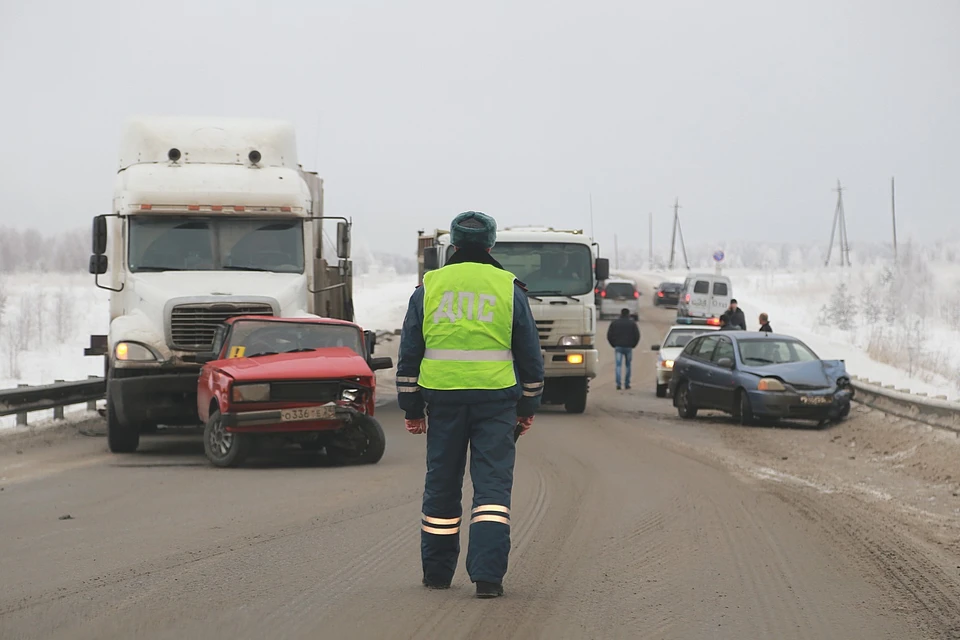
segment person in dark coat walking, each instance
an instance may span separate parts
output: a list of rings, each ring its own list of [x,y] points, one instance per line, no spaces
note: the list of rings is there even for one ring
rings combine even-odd
[[[544,366],[538,332],[523,285],[489,254],[496,240],[496,221],[481,212],[464,212],[451,223],[451,243],[457,250],[441,269],[428,272],[411,297],[402,329],[396,381],[399,405],[405,413],[406,430],[414,434],[426,433],[426,472],[421,519],[421,555],[424,586],[437,589],[449,589],[458,563],[462,517],[462,486],[469,447],[470,474],[474,489],[466,567],[478,598],[503,596],[502,580],[506,572],[510,548],[511,502],[516,451],[515,428],[523,434],[531,427],[544,388]]]
[[[768,313],[761,313],[759,316],[759,321],[760,325],[759,331],[763,332],[772,333],[772,329],[769,323]]]
[[[641,334],[637,323],[631,318],[629,309],[621,309],[621,315],[609,325],[607,335],[608,342],[615,350],[615,371],[616,389],[621,390],[621,373],[622,365],[625,361],[625,388],[630,389],[633,350],[637,347],[641,338]]]
[[[736,299],[732,299],[725,315],[727,316],[727,320],[731,330],[746,330],[747,326],[744,313],[738,306]]]

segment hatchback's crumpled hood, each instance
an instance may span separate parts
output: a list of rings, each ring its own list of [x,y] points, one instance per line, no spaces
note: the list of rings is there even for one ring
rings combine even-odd
[[[331,347],[308,352],[287,353],[247,358],[224,359],[209,364],[238,381],[270,381],[316,379],[336,379],[352,377],[372,377],[373,373],[366,360],[347,347]]]
[[[830,387],[835,386],[838,379],[846,374],[844,362],[837,360],[829,360],[827,361],[817,361],[777,364],[764,366],[744,366],[740,370],[762,377],[776,377],[791,385],[801,385],[807,387]]]

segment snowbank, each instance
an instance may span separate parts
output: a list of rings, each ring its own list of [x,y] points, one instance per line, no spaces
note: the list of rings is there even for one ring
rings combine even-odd
[[[784,271],[724,270],[724,274],[731,278],[733,292],[745,314],[750,329],[759,328],[758,313],[767,312],[774,331],[795,336],[805,342],[823,358],[845,360],[850,373],[884,384],[956,399],[960,390],[960,300],[957,295],[960,267],[950,264],[926,265],[903,256],[900,269],[896,271],[882,265],[846,268],[837,266],[814,269]],[[633,276],[652,282],[667,280],[682,282],[688,272],[677,271],[637,272]]]

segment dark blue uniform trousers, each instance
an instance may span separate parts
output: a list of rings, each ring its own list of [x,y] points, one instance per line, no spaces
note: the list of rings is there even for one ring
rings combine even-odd
[[[473,404],[430,404],[428,408],[427,469],[423,499],[421,549],[424,578],[434,583],[449,583],[453,578],[459,557],[461,524],[469,523],[469,543],[467,557],[467,570],[471,580],[501,583],[507,569],[510,546],[510,509],[516,448],[513,435],[517,422],[516,403],[499,401]],[[470,450],[470,473],[474,489],[473,505],[469,516],[464,519],[462,511],[462,490],[468,445]]]

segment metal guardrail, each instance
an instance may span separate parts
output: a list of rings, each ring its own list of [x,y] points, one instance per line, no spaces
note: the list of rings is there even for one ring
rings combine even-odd
[[[891,385],[883,385],[853,375],[851,382],[856,392],[854,400],[867,406],[895,416],[916,421],[932,426],[953,431],[960,434],[960,403],[950,401],[944,396],[930,397],[925,394],[911,393],[909,389],[898,389]]]
[[[17,425],[27,425],[27,413],[36,411],[54,410],[54,419],[63,419],[63,407],[87,403],[90,410],[95,409],[95,402],[105,397],[107,383],[103,377],[92,377],[86,380],[65,382],[61,381],[49,385],[29,386],[21,386],[11,389],[0,390],[0,416],[17,415]]]

